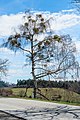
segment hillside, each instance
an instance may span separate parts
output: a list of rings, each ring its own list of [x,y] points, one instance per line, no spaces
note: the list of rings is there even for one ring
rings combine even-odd
[[[41,92],[44,96],[50,100],[55,101],[69,102],[74,103],[80,103],[80,94],[78,94],[74,92],[67,90],[65,90],[61,88],[40,88]],[[24,97],[25,96],[26,88],[12,88],[13,93],[15,96]],[[30,98],[32,97],[32,93],[33,89],[31,88],[27,89],[27,91],[26,96]],[[46,99],[44,97],[39,95],[38,93],[37,95],[39,99]]]

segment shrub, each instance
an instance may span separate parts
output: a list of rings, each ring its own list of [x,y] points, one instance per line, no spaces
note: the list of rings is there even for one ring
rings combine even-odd
[[[24,90],[20,90],[19,93],[19,97],[24,97],[25,95],[25,91]]]
[[[11,96],[13,93],[14,92],[10,89],[0,89],[0,95],[3,96]]]

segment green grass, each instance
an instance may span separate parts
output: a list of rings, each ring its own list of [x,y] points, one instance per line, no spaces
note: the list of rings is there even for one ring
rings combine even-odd
[[[40,88],[42,94],[48,98],[49,98],[51,102],[57,102],[63,104],[79,105],[80,105],[80,95],[74,92],[73,92],[59,88]],[[26,89],[24,88],[12,88],[13,93],[15,97],[19,97],[20,93],[20,91],[24,91],[25,94]],[[32,96],[33,89],[31,88],[30,87],[27,91],[27,95],[28,97]],[[54,100],[51,99],[55,97],[53,96],[59,96],[60,94],[61,98],[57,100],[52,101]],[[42,97],[41,97],[42,98],[37,100],[43,100],[48,101]],[[37,96],[40,97],[39,95]],[[24,98],[23,96],[22,98]]]
[[[26,92],[26,88],[12,88],[13,94],[17,96],[19,96],[20,92],[21,91],[22,91]],[[33,89],[31,88],[30,87],[27,91],[28,97],[33,95],[32,94]]]

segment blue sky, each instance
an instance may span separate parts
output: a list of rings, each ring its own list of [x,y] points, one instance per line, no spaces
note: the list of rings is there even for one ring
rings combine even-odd
[[[3,0],[0,0],[0,12],[1,16],[3,14],[8,14],[22,12],[28,9],[38,10],[45,11],[57,12],[65,9],[69,9],[71,6],[70,2],[72,1],[68,0],[48,0],[50,1],[42,0],[36,0],[38,1],[34,0],[5,0],[7,1]]]
[[[70,2],[72,1],[68,0],[48,0],[50,1],[44,0],[9,0],[0,0],[0,40],[1,40],[7,36],[8,36],[13,33],[13,32],[14,27],[16,30],[18,25],[19,26],[22,22],[23,12],[28,9],[34,10],[37,11],[42,11],[44,12],[49,11],[50,13],[49,12],[48,16],[52,15],[55,19],[54,23],[52,24],[52,28],[54,29],[56,33],[63,34],[70,34],[74,41],[77,41],[76,44],[78,50],[77,55],[79,58],[80,50],[80,46],[79,48],[80,42],[80,23],[80,15],[76,14],[74,8],[73,10],[73,6]],[[9,50],[10,49],[4,48],[0,48],[0,58],[4,59],[7,58],[9,59],[10,63],[8,75],[7,77],[3,77],[3,80],[10,82],[16,83],[16,80],[19,79],[27,79],[31,77],[31,73],[30,75],[29,72],[30,66],[26,67],[28,68],[23,67],[25,62],[25,55],[19,52],[15,55],[14,52]],[[1,45],[1,41],[0,43]]]

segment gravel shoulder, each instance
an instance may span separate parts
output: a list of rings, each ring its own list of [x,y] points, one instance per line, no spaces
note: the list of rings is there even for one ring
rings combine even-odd
[[[0,110],[24,110],[28,108],[33,108],[31,107],[35,108],[33,107],[38,108],[54,108],[58,106],[69,106],[75,108],[80,108],[79,106],[66,105],[65,103],[65,105],[63,104],[54,103],[50,102],[46,102],[34,100],[18,99],[19,98],[17,98],[0,98]]]

